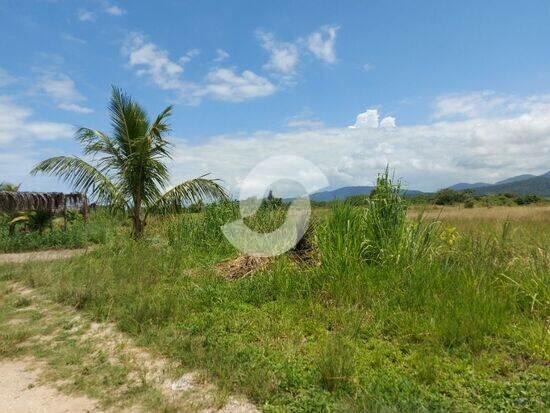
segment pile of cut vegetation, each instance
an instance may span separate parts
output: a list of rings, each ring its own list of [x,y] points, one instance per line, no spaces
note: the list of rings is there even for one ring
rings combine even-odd
[[[250,275],[266,266],[271,261],[271,257],[260,257],[247,255],[243,255],[234,259],[223,261],[216,266],[216,271],[223,276],[230,279],[239,279]]]

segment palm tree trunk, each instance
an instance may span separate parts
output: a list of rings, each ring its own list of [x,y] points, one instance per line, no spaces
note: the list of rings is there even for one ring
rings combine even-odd
[[[134,204],[133,219],[133,234],[134,238],[139,239],[142,237],[143,233],[144,224],[141,218],[141,197],[138,190],[138,193],[135,198]]]

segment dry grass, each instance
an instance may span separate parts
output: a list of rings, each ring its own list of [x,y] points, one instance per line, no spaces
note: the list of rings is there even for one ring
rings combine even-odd
[[[426,218],[438,218],[442,220],[459,220],[500,221],[508,220],[513,221],[539,221],[550,222],[550,205],[542,206],[520,206],[516,207],[502,206],[491,207],[465,208],[461,206],[442,206],[416,207],[410,210],[408,216],[412,218],[417,216],[423,212]]]

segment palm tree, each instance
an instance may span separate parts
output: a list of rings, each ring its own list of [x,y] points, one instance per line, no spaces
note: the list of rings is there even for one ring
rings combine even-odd
[[[76,191],[87,193],[97,201],[128,212],[133,222],[133,235],[137,238],[142,236],[148,215],[152,212],[166,212],[175,211],[184,204],[205,200],[222,199],[226,197],[226,192],[217,179],[210,179],[205,175],[181,183],[164,192],[169,180],[169,175],[165,161],[171,158],[170,151],[171,146],[164,137],[170,130],[167,120],[172,112],[172,106],[167,107],[151,122],[142,107],[119,89],[113,86],[109,109],[113,132],[111,136],[97,130],[81,127],[76,133],[75,137],[83,146],[84,155],[92,156],[95,161],[95,166],[77,156],[59,156],[42,161],[34,167],[30,174],[45,173],[57,176],[72,185]]]

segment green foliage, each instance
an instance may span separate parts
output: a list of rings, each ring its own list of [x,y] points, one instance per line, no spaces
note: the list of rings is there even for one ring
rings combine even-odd
[[[16,252],[48,249],[71,248],[79,248],[91,244],[101,244],[106,243],[116,228],[119,224],[117,218],[103,211],[99,211],[91,214],[88,223],[84,223],[81,218],[75,219],[68,223],[67,231],[63,230],[62,225],[57,225],[50,224],[51,220],[51,216],[45,221],[41,218],[32,224],[34,228],[38,229],[37,225],[43,226],[42,234],[39,230],[29,231],[21,231],[16,229],[12,235],[9,234],[9,222],[0,223],[0,252]]]
[[[514,202],[518,205],[526,205],[540,202],[543,200],[540,196],[532,194],[533,195],[527,195],[519,196],[514,199]]]
[[[437,205],[453,205],[456,203],[462,203],[467,201],[471,199],[470,192],[468,191],[456,191],[447,187],[446,189],[442,189],[438,191],[435,195],[434,202]]]
[[[82,222],[84,218],[83,217],[81,213],[77,210],[73,209],[69,209],[64,213],[66,214],[66,218],[68,223]]]
[[[283,204],[282,198],[278,198],[274,196],[272,191],[270,190],[267,197],[263,199],[262,200],[261,204],[261,208],[268,209],[275,209],[280,208],[284,205]]]
[[[332,209],[326,220],[320,223],[318,227],[317,242],[320,253],[322,265],[328,274],[342,274],[349,273],[356,269],[360,264],[360,259],[365,232],[363,215],[361,210],[348,203],[334,203]]]
[[[1,182],[0,185],[0,191],[14,192],[18,192],[21,185],[19,184],[15,184],[7,182]]]

